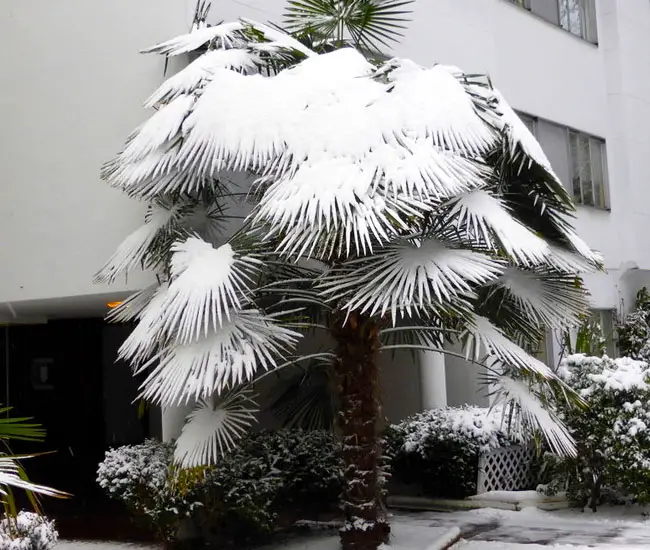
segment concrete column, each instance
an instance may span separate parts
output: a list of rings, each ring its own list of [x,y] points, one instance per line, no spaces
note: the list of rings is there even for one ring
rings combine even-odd
[[[426,409],[439,408],[447,405],[447,390],[445,366],[445,357],[443,353],[428,351],[422,351],[419,355],[420,388],[422,408]]]
[[[193,409],[195,405],[191,404],[185,406],[164,408],[162,411],[162,435],[163,441],[170,441],[178,438],[184,425],[186,417]]]

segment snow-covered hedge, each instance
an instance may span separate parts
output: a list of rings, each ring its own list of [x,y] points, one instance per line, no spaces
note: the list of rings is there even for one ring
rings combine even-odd
[[[15,519],[4,516],[0,521],[0,550],[50,550],[54,547],[58,540],[58,534],[53,521],[49,520],[45,517],[32,512],[20,511]]]
[[[211,542],[232,542],[242,544],[250,540],[266,537],[276,529],[281,515],[299,519],[310,512],[314,513],[335,506],[342,486],[343,474],[336,440],[330,433],[318,431],[284,430],[279,432],[264,432],[247,436],[240,445],[211,468],[199,471],[179,471],[172,465],[173,445],[150,440],[141,445],[127,446],[109,451],[98,471],[98,482],[111,496],[125,503],[136,516],[147,519],[164,540],[172,540],[181,519],[188,518],[197,528],[203,538]]]
[[[562,416],[577,442],[578,458],[554,462],[555,478],[549,491],[561,488],[565,483],[572,499],[594,508],[598,505],[603,490],[608,489],[632,497],[641,502],[650,502],[650,368],[647,363],[627,358],[616,359],[591,357],[580,354],[570,356],[561,363],[559,375],[583,397],[588,405],[587,409],[566,408]]]
[[[420,485],[426,496],[460,498],[475,494],[478,472],[479,453],[522,442],[522,435],[505,429],[502,410],[497,407],[490,409],[471,406],[427,410],[388,428],[386,435],[393,477],[398,482]]]

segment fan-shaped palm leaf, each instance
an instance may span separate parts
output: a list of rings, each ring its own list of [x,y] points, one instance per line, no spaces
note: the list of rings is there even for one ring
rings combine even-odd
[[[285,13],[285,26],[291,32],[299,34],[309,31],[323,37],[328,37],[336,44],[341,45],[348,37],[355,46],[377,51],[380,46],[387,46],[402,36],[401,32],[405,27],[410,11],[408,7],[414,0],[289,0]]]
[[[191,468],[203,465],[216,463],[220,457],[235,447],[236,443],[248,430],[255,420],[255,414],[258,408],[252,398],[250,390],[241,390],[224,396],[218,400],[210,399],[200,402],[188,418],[177,441],[174,456],[175,461],[185,468]]]
[[[252,380],[257,371],[276,368],[280,358],[289,354],[295,346],[301,335],[275,323],[273,319],[256,310],[233,310],[217,329],[193,341],[172,344],[139,368],[138,372],[145,372],[150,368],[154,368],[142,385],[142,397],[161,406],[184,405],[192,400],[205,399],[214,394],[219,394],[226,388],[232,388]]]
[[[383,317],[389,311],[395,325],[399,314],[412,316],[417,312],[425,317],[429,309],[435,312],[436,306],[453,303],[458,297],[467,298],[472,294],[473,287],[493,280],[501,274],[505,267],[503,263],[488,256],[464,249],[457,249],[437,240],[429,239],[418,243],[412,242],[397,243],[376,251],[375,255],[346,261],[324,278],[323,287],[327,295],[338,299],[345,298],[344,308]]]
[[[511,413],[515,422],[519,422],[528,428],[528,432],[539,431],[545,438],[553,451],[562,456],[574,456],[576,452],[574,440],[564,425],[548,404],[543,402],[540,395],[523,381],[506,376],[500,376],[494,380],[496,402],[504,405],[504,415]]]

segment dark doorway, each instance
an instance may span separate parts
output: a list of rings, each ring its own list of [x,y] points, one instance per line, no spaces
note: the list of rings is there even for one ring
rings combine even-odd
[[[57,518],[62,537],[125,538],[125,527],[115,530],[116,524],[127,525],[119,506],[108,500],[96,483],[97,466],[108,447],[139,442],[151,435],[148,416],[141,417],[133,400],[137,394],[138,383],[132,377],[127,365],[115,363],[119,346],[128,334],[128,327],[108,325],[101,319],[56,320],[40,325],[0,327],[0,402],[13,407],[11,415],[32,417],[46,429],[47,437],[44,443],[17,443],[12,447],[15,452],[57,451],[53,454],[30,459],[24,463],[31,480],[72,493],[74,497],[69,500],[46,499],[43,503],[47,514]]]

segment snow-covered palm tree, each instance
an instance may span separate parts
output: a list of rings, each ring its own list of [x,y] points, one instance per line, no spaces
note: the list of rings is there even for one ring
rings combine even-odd
[[[344,548],[376,548],[390,532],[381,508],[382,482],[377,354],[399,347],[446,352],[445,341],[463,342],[466,358],[487,366],[498,395],[516,417],[540,430],[554,450],[572,452],[572,440],[545,404],[546,397],[565,390],[550,369],[524,351],[545,329],[575,324],[588,304],[576,274],[599,267],[600,260],[572,230],[572,202],[536,140],[487,78],[442,64],[427,68],[405,59],[393,59],[377,67],[351,46],[322,54],[280,30],[246,20],[212,26],[197,23],[191,32],[146,50],[172,57],[194,51],[198,56],[189,66],[164,82],[145,103],[155,113],[129,137],[123,151],[103,168],[105,181],[150,205],[145,224],[125,240],[97,277],[106,282],[140,265],[155,271],[160,283],[135,294],[110,314],[114,321],[136,320],[138,324],[119,352],[139,372],[148,372],[141,396],[164,407],[197,403],[177,442],[176,459],[186,467],[212,463],[232,446],[255,418],[251,386],[267,373],[311,358],[330,364],[334,377],[347,485],[343,499],[346,522],[341,534]],[[234,192],[230,182],[242,173],[250,176],[252,211],[238,231],[224,238],[223,227]],[[307,326],[326,331],[334,343],[331,351],[299,356],[296,347]]]

